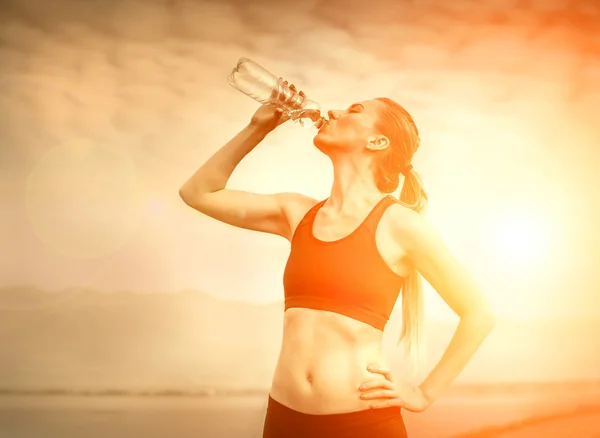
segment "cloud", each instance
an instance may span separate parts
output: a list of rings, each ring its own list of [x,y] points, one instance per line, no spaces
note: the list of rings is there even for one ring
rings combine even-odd
[[[141,186],[166,198],[174,197],[179,184],[205,159],[246,124],[257,104],[229,87],[225,79],[241,55],[255,59],[277,75],[290,79],[327,109],[376,96],[389,96],[404,104],[415,117],[425,141],[417,159],[438,202],[455,188],[471,187],[473,182],[518,194],[524,192],[518,181],[527,179],[531,186],[543,192],[562,165],[571,170],[562,198],[598,185],[597,110],[600,99],[600,7],[596,1],[454,0],[377,0],[241,1],[145,1],[5,0],[0,42],[0,196],[16,209],[21,204],[27,177],[51,148],[93,143],[124,149],[133,158]],[[287,126],[271,138],[272,147],[258,149],[235,174],[241,186],[259,167],[262,177],[247,184],[264,191],[275,191],[286,185],[316,188],[326,177],[302,181],[302,171],[296,171],[298,181],[280,181],[290,173],[277,164],[292,161],[297,168],[328,172],[328,163],[314,164],[316,153],[308,148],[309,135]],[[164,216],[177,222],[175,207]],[[506,167],[516,174],[506,182]],[[481,208],[494,209],[491,200]],[[451,170],[463,162],[462,172]],[[598,196],[585,190],[588,200]]]
[[[151,138],[162,139],[169,130],[180,129],[190,134],[215,135],[200,126],[203,120],[216,120],[226,125],[228,118],[242,121],[254,104],[234,97],[224,80],[240,55],[253,57],[277,74],[288,78],[323,101],[324,105],[346,105],[352,100],[387,94],[412,105],[415,112],[432,113],[432,102],[480,110],[480,106],[501,108],[507,101],[523,109],[545,97],[547,106],[559,106],[568,101],[584,113],[597,101],[600,85],[593,79],[598,75],[600,38],[592,32],[600,22],[600,8],[592,1],[439,1],[310,1],[306,2],[242,1],[123,1],[79,2],[64,0],[53,2],[8,0],[2,32],[0,105],[13,111],[1,121],[7,143],[36,150],[55,139],[79,137],[126,138],[132,147]],[[182,113],[195,113],[198,121],[189,125],[190,118]],[[140,154],[149,150],[139,145]],[[22,127],[35,124],[29,131]]]

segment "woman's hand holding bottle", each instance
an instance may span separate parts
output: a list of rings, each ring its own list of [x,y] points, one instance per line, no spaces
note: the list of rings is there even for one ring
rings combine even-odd
[[[270,103],[268,104],[263,104],[254,114],[251,119],[250,126],[256,129],[266,132],[270,132],[280,125],[286,122],[291,118],[290,114],[283,109],[275,104]],[[296,88],[292,83],[289,87],[292,91],[297,92]],[[304,93],[300,90],[299,95],[305,97]],[[283,83],[287,85],[287,80]]]

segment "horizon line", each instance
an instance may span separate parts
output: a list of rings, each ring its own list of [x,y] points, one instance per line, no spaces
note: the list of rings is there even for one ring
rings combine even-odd
[[[165,295],[190,294],[201,294],[217,301],[235,303],[241,303],[256,306],[265,306],[282,305],[284,302],[284,298],[273,300],[263,300],[257,301],[238,299],[233,299],[223,298],[211,293],[198,288],[192,288],[172,290],[137,291],[130,289],[121,289],[103,290],[95,288],[83,286],[73,286],[53,289],[27,284],[16,284],[8,286],[0,286],[0,293],[18,289],[28,289],[47,294],[54,294],[83,291],[101,294],[128,294],[140,296],[147,295]],[[497,315],[498,322],[531,322],[546,321],[590,319],[596,320],[600,323],[600,314],[590,314],[540,315],[533,317],[529,317],[514,315],[507,315],[501,313]],[[441,318],[438,316],[429,315],[428,318],[442,322],[449,323],[458,323],[458,315],[452,315],[451,317]],[[0,310],[4,309],[0,305]]]
[[[242,388],[234,389],[230,388],[206,387],[191,389],[164,388],[160,389],[120,389],[116,388],[98,389],[88,389],[50,388],[52,387],[30,389],[20,388],[0,387],[0,396],[15,395],[81,396],[142,396],[146,397],[163,396],[181,396],[200,397],[223,396],[262,395],[269,392],[269,388]],[[453,392],[460,392],[486,390],[515,391],[531,389],[538,389],[542,387],[578,387],[595,388],[600,391],[600,379],[594,380],[557,380],[535,381],[516,381],[496,382],[492,381],[482,382],[459,382],[452,385],[449,389],[449,395]]]

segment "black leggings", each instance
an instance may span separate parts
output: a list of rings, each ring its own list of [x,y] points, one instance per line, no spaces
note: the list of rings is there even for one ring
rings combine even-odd
[[[407,438],[407,433],[399,407],[376,409],[370,409],[347,413],[320,415],[301,413],[285,406],[269,396],[268,405],[263,428],[263,438]]]

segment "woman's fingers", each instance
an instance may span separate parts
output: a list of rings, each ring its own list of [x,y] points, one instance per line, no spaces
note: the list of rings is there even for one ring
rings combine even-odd
[[[302,91],[298,91],[295,85],[292,84],[289,89],[295,93],[298,93],[301,97],[305,98],[306,96],[304,92]]]
[[[379,409],[397,406],[400,407],[404,407],[403,402],[401,399],[397,398],[391,398],[386,400],[370,404],[370,408],[373,409]]]
[[[390,390],[394,389],[394,385],[390,381],[386,380],[375,380],[364,383],[359,388],[360,391],[367,391],[378,388],[382,388]]]
[[[289,86],[290,90],[294,92],[295,94],[296,92],[302,97],[306,97],[305,93],[302,91],[298,91],[295,85],[293,84]]]
[[[383,375],[388,381],[393,382],[394,380],[390,370],[389,369],[376,366],[369,366],[368,365],[367,370],[373,373],[377,373]]]
[[[394,391],[390,390],[376,390],[378,391],[373,391],[361,394],[360,398],[363,399],[371,400],[378,399],[384,399],[395,398],[398,396],[397,395]]]

